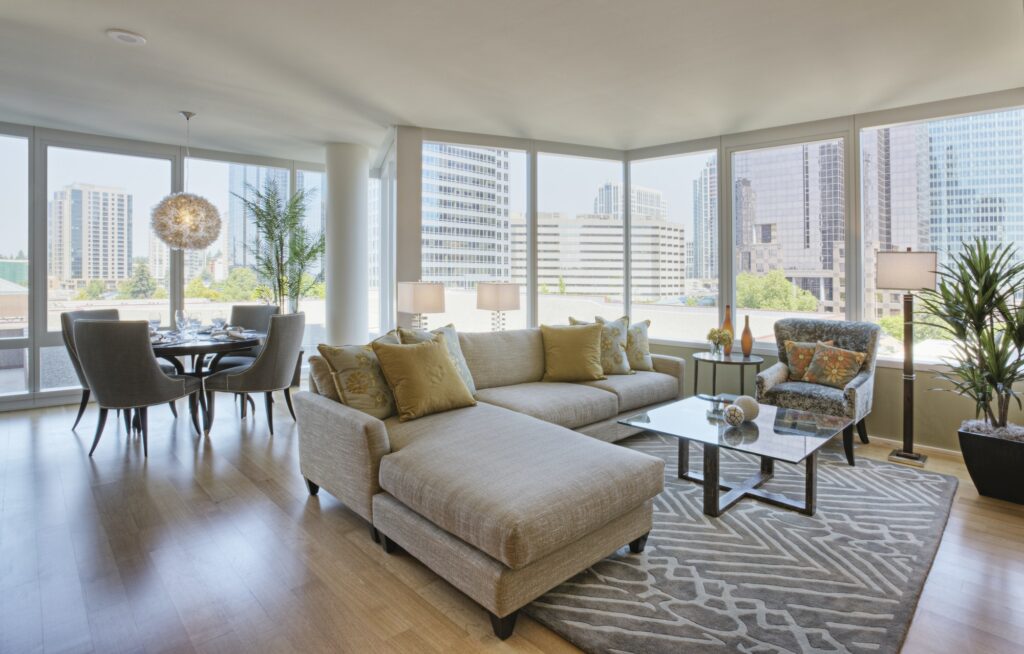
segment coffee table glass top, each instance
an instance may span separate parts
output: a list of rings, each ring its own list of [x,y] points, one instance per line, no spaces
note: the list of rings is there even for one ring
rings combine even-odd
[[[725,405],[696,397],[692,397],[634,415],[618,421],[622,424],[666,435],[709,444],[792,463],[799,463],[851,424],[851,420],[844,417],[831,416],[761,404],[757,420],[732,427],[713,414],[715,407],[720,409]]]

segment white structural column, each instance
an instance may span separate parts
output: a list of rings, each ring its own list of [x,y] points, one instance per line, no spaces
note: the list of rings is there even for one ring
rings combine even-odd
[[[326,252],[324,265],[326,282],[326,335],[330,344],[362,344],[368,340],[368,205],[369,150],[365,146],[347,143],[331,143],[326,146]]]

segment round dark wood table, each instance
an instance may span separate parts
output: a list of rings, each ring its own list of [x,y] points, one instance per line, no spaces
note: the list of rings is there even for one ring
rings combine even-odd
[[[714,354],[707,352],[698,352],[693,355],[694,361],[694,391],[697,395],[698,370],[700,362],[710,363],[712,367],[712,396],[717,397],[717,366],[722,365],[740,366],[740,395],[745,394],[745,366],[755,366],[758,374],[765,359],[761,356],[753,354],[745,357],[737,352],[726,356],[724,353]]]

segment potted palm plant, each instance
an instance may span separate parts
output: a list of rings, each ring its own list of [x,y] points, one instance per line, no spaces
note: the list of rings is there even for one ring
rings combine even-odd
[[[943,389],[971,399],[975,405],[975,419],[962,422],[959,431],[959,440],[966,466],[980,494],[1024,504],[1024,427],[1009,422],[1011,405],[1021,406],[1021,396],[1016,388],[1024,379],[1024,305],[1020,302],[1024,289],[1024,263],[1018,259],[1016,247],[1001,245],[990,246],[986,240],[978,239],[939,267],[937,289],[922,292],[923,312],[936,320],[938,324],[954,341],[952,353],[943,360],[949,370],[936,375],[949,387]]]
[[[236,195],[253,219],[256,231],[256,240],[247,246],[255,261],[254,268],[271,302],[290,312],[297,312],[300,298],[307,296],[322,280],[322,271],[315,275],[310,272],[325,252],[325,238],[322,230],[312,230],[306,225],[305,218],[307,202],[312,198],[314,191],[300,188],[286,198],[275,179],[268,179],[262,190],[247,184],[249,195]]]

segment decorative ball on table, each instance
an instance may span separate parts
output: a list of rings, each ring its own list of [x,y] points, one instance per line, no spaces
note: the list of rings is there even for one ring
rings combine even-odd
[[[759,413],[759,404],[753,397],[744,395],[736,398],[732,404],[742,409],[745,416],[745,420],[750,421],[755,420]]]
[[[737,426],[743,423],[745,419],[744,410],[734,403],[726,406],[723,412],[723,417],[726,423],[732,426]]]

